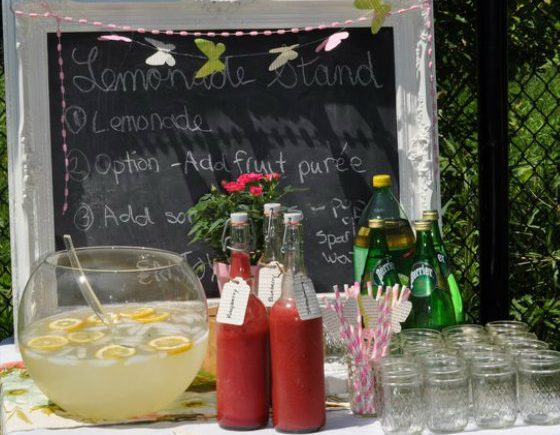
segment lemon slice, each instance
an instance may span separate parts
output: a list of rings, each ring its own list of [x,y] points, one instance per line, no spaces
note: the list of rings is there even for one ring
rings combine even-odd
[[[127,358],[134,355],[136,352],[135,348],[119,345],[112,344],[114,345],[109,345],[104,347],[100,349],[96,352],[96,357],[100,359],[120,359]]]
[[[143,307],[131,311],[127,311],[119,313],[122,317],[130,318],[135,319],[142,318],[151,315],[155,313],[155,309],[151,307]]]
[[[75,318],[65,318],[52,321],[49,325],[50,329],[58,330],[73,331],[78,329],[83,326],[84,322],[82,320]]]
[[[138,322],[145,323],[150,323],[163,321],[167,320],[170,316],[170,312],[163,312],[159,313],[155,313],[141,317],[140,317],[133,319]]]
[[[95,313],[87,318],[87,322],[94,325],[102,325],[103,323],[100,319]],[[115,313],[107,313],[107,315],[111,322],[115,322],[119,319],[119,315]]]
[[[157,350],[165,351],[171,354],[175,354],[183,352],[188,350],[192,348],[193,344],[187,337],[181,336],[164,336],[151,340],[148,344]]]
[[[99,331],[89,331],[85,330],[87,331],[82,331],[72,332],[68,334],[68,340],[73,343],[79,344],[83,344],[92,342],[100,339],[106,335]]]
[[[32,339],[27,343],[28,347],[39,350],[49,350],[47,351],[57,350],[63,347],[68,344],[68,340],[64,337],[60,336],[48,335],[43,336],[39,336]]]

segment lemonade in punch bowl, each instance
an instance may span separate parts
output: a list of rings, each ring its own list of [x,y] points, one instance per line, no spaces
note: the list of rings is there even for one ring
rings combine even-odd
[[[20,301],[18,323],[18,343],[25,364],[33,380],[46,396],[69,414],[88,419],[115,420],[142,416],[159,410],[173,402],[193,381],[204,360],[208,342],[208,320],[205,294],[199,279],[182,257],[167,251],[135,247],[105,247],[99,246],[57,252],[44,256],[31,274]]]

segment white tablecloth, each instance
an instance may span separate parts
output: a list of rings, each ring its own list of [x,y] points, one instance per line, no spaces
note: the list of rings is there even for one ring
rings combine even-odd
[[[120,435],[229,435],[237,433],[220,429],[218,425],[212,422],[204,423],[174,423],[162,422],[161,423],[97,427],[89,427],[70,429],[42,430],[36,430],[24,432],[13,432],[8,435],[107,435],[111,434]],[[323,432],[333,435],[383,435],[380,423],[376,420],[356,417],[345,411],[332,411],[327,413],[327,423]],[[465,432],[478,435],[560,435],[560,425],[550,426],[524,426],[519,418],[514,428],[499,430],[479,430],[473,425],[469,425]],[[14,345],[0,346],[0,364],[21,359]],[[250,432],[260,435],[278,435],[271,427],[257,431]],[[425,430],[424,434],[432,433]]]

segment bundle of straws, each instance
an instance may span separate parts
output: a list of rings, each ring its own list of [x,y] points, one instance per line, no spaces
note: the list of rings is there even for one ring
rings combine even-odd
[[[411,291],[406,287],[401,290],[399,285],[389,288],[378,287],[375,298],[370,284],[368,282],[368,295],[361,295],[359,282],[352,286],[344,285],[345,302],[343,302],[338,286],[334,286],[335,297],[334,304],[326,301],[326,309],[336,313],[340,335],[349,356],[353,361],[357,376],[352,379],[353,384],[355,411],[362,414],[371,414],[375,413],[374,398],[374,382],[372,374],[371,364],[377,361],[386,354],[393,332],[400,332],[401,328],[400,324],[405,320],[410,312],[412,305],[408,300]]]

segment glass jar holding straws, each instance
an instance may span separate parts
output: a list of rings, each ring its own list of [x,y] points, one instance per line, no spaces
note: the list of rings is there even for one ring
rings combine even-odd
[[[376,386],[377,381],[371,368],[381,357],[388,354],[392,337],[392,333],[400,331],[400,323],[405,320],[410,311],[411,307],[407,300],[410,294],[410,290],[406,288],[401,290],[399,285],[383,290],[380,286],[375,297],[372,295],[371,285],[367,285],[368,290],[367,294],[360,294],[360,286],[358,282],[353,286],[345,286],[344,297],[339,291],[337,286],[334,287],[336,297],[333,305],[327,302],[325,310],[336,313],[338,333],[346,347],[348,361],[350,404],[354,414],[364,416],[373,416],[376,412],[377,401]],[[328,320],[325,324],[330,329],[330,324],[335,324],[327,312],[323,317]]]

